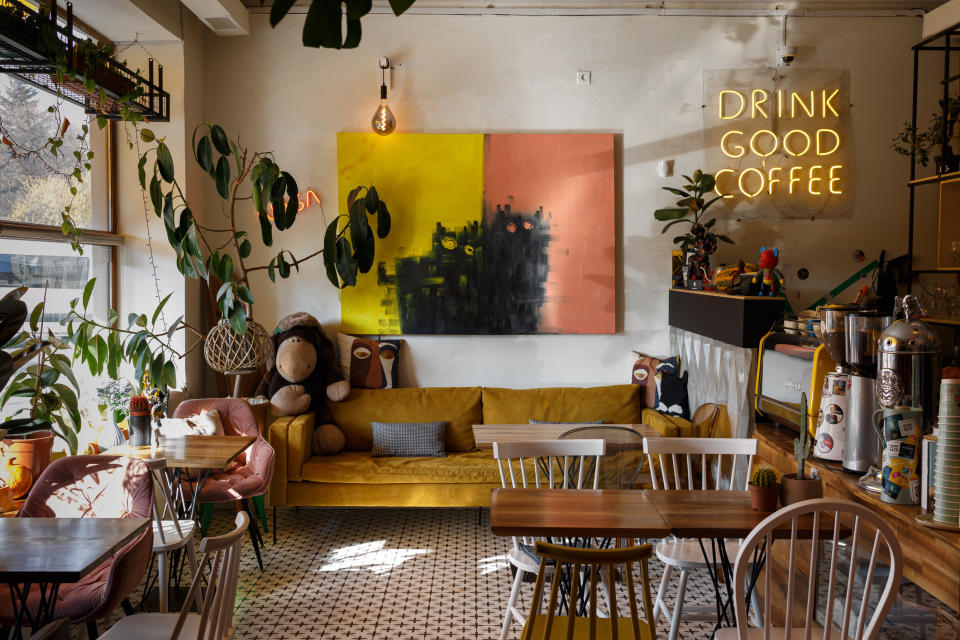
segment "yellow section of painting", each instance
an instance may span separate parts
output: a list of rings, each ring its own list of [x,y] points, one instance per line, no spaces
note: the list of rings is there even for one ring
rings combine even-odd
[[[391,275],[398,257],[427,254],[432,248],[432,237],[438,221],[450,230],[481,218],[483,193],[483,134],[398,134],[382,137],[372,133],[338,133],[338,211],[346,212],[346,200],[351,188],[374,185],[391,212],[392,228],[387,238],[377,240],[375,264],[371,271],[358,277],[358,285],[341,291],[341,323],[343,331],[364,334],[401,334],[394,287],[377,285],[377,266],[383,262]]]

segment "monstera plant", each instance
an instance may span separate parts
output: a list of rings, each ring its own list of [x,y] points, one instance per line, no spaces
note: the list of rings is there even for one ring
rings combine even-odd
[[[207,123],[194,129],[193,158],[212,181],[223,204],[223,215],[216,224],[202,224],[194,215],[176,174],[173,157],[167,143],[148,129],[140,129],[140,140],[150,146],[139,158],[138,170],[141,187],[148,193],[153,212],[163,223],[168,244],[175,250],[177,268],[185,277],[204,280],[216,291],[215,295],[221,318],[236,335],[244,336],[255,299],[250,288],[250,275],[263,270],[272,282],[290,277],[306,261],[322,255],[328,280],[338,288],[356,285],[358,275],[369,272],[374,263],[376,238],[386,238],[391,226],[390,212],[374,186],[357,186],[347,197],[347,211],[328,223],[317,250],[299,257],[282,247],[263,264],[251,263],[254,241],[266,247],[274,246],[274,233],[289,230],[299,218],[298,184],[291,174],[282,169],[273,153],[250,150],[228,136],[221,126]],[[146,372],[154,382],[170,386],[175,385],[175,362],[202,345],[208,334],[201,328],[189,325],[182,316],[167,324],[162,315],[169,294],[149,313],[130,313],[124,328],[116,311],[111,311],[106,321],[97,320],[87,307],[94,281],[89,281],[82,298],[72,301],[67,320],[67,335],[75,345],[75,357],[86,364],[95,376],[106,369],[113,379],[122,360],[133,364],[138,381]],[[247,213],[246,202],[251,200],[258,216],[259,233],[251,234],[241,226],[241,214]],[[180,351],[172,346],[172,338],[180,330],[190,337],[188,345]]]

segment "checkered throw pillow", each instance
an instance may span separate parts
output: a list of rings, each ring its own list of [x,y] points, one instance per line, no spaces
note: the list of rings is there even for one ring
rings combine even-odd
[[[372,457],[445,457],[445,433],[447,422],[439,421],[426,423],[395,423],[371,422],[373,443],[372,452]]]

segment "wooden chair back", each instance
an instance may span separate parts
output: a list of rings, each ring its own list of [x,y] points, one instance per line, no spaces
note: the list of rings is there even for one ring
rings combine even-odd
[[[644,438],[644,448],[651,474],[653,489],[747,490],[750,468],[757,451],[757,440],[750,438]],[[741,474],[742,484],[738,478],[738,463],[745,463],[745,472]],[[658,458],[660,479],[654,465],[654,456]],[[711,487],[711,481],[714,460],[716,475]],[[725,470],[729,470],[729,476],[725,475]],[[694,473],[699,466],[699,474]],[[698,456],[699,465],[695,460]]]
[[[493,442],[493,457],[497,460],[503,488],[550,488],[567,489],[598,488],[600,458],[605,454],[605,442],[601,439],[561,440],[503,443]]]
[[[785,587],[783,630],[774,631],[770,597],[765,597],[763,607],[764,639],[774,640],[798,638],[794,618],[802,616],[803,639],[837,637],[872,640],[876,638],[898,592],[902,576],[902,552],[893,527],[870,508],[847,500],[812,499],[786,507],[765,518],[742,542],[735,566],[735,608],[740,640],[754,638],[747,627],[746,576],[754,568],[754,552],[759,549],[769,554],[773,547],[773,529],[790,522],[791,537],[777,544],[789,544],[789,565]],[[826,536],[820,531],[829,531],[831,519],[833,523],[825,599],[819,603],[814,599],[818,589],[823,592],[823,576],[818,580],[819,549]],[[878,559],[885,559],[890,564],[882,591],[873,613],[869,615],[870,596],[875,577]],[[839,542],[851,532],[848,569],[844,573],[838,563]],[[862,581],[856,581],[861,549],[869,553]],[[764,570],[762,594],[771,594],[771,571]],[[815,609],[824,609],[821,627],[815,620]],[[836,578],[846,572],[846,582],[842,583]],[[761,589],[758,578],[754,588]],[[842,597],[842,607],[835,610]]]
[[[175,508],[169,479],[166,473],[166,459],[155,459],[145,460],[148,467],[156,489],[160,494],[163,504],[155,500],[153,509],[154,531],[159,540],[154,542],[161,546],[167,544],[165,529],[163,524],[164,520],[171,520],[179,540],[183,538],[183,533],[181,529],[178,515]]]
[[[610,638],[614,640],[644,640],[655,637],[655,622],[653,616],[647,563],[653,553],[650,543],[637,546],[602,549],[570,548],[538,540],[535,551],[541,558],[529,617],[523,631],[522,640],[570,639],[587,637],[591,640]],[[586,619],[577,617],[577,606],[571,606],[565,616],[557,616],[559,588],[566,572],[551,569],[562,565],[570,565],[569,576],[589,575],[589,610]],[[626,586],[629,618],[620,615],[615,585],[618,570]],[[598,617],[598,584],[601,578],[609,587],[609,611],[607,617]],[[639,563],[644,613],[641,619],[638,610],[633,565]],[[574,578],[570,583],[569,602],[576,602],[582,596],[578,592],[580,580]],[[547,575],[552,574],[546,613],[540,614]],[[577,626],[588,628],[588,636],[573,633]],[[625,628],[629,629],[629,635],[619,633]],[[564,623],[556,622],[565,617]],[[542,634],[534,634],[542,628]]]
[[[233,637],[233,615],[239,570],[240,554],[244,534],[250,522],[249,517],[244,511],[236,515],[236,528],[231,532],[221,536],[204,538],[200,544],[201,560],[198,566],[203,567],[210,566],[210,571],[206,581],[206,588],[196,640],[219,640]],[[170,638],[177,640],[203,581],[203,570],[196,572]]]

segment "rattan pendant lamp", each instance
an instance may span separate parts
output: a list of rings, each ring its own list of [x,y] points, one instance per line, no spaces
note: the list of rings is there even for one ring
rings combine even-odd
[[[212,369],[224,375],[235,376],[233,397],[239,397],[241,376],[256,372],[265,364],[269,347],[269,335],[264,327],[252,319],[247,320],[244,334],[237,333],[227,319],[223,317],[207,334],[204,343],[204,356],[207,363]]]

